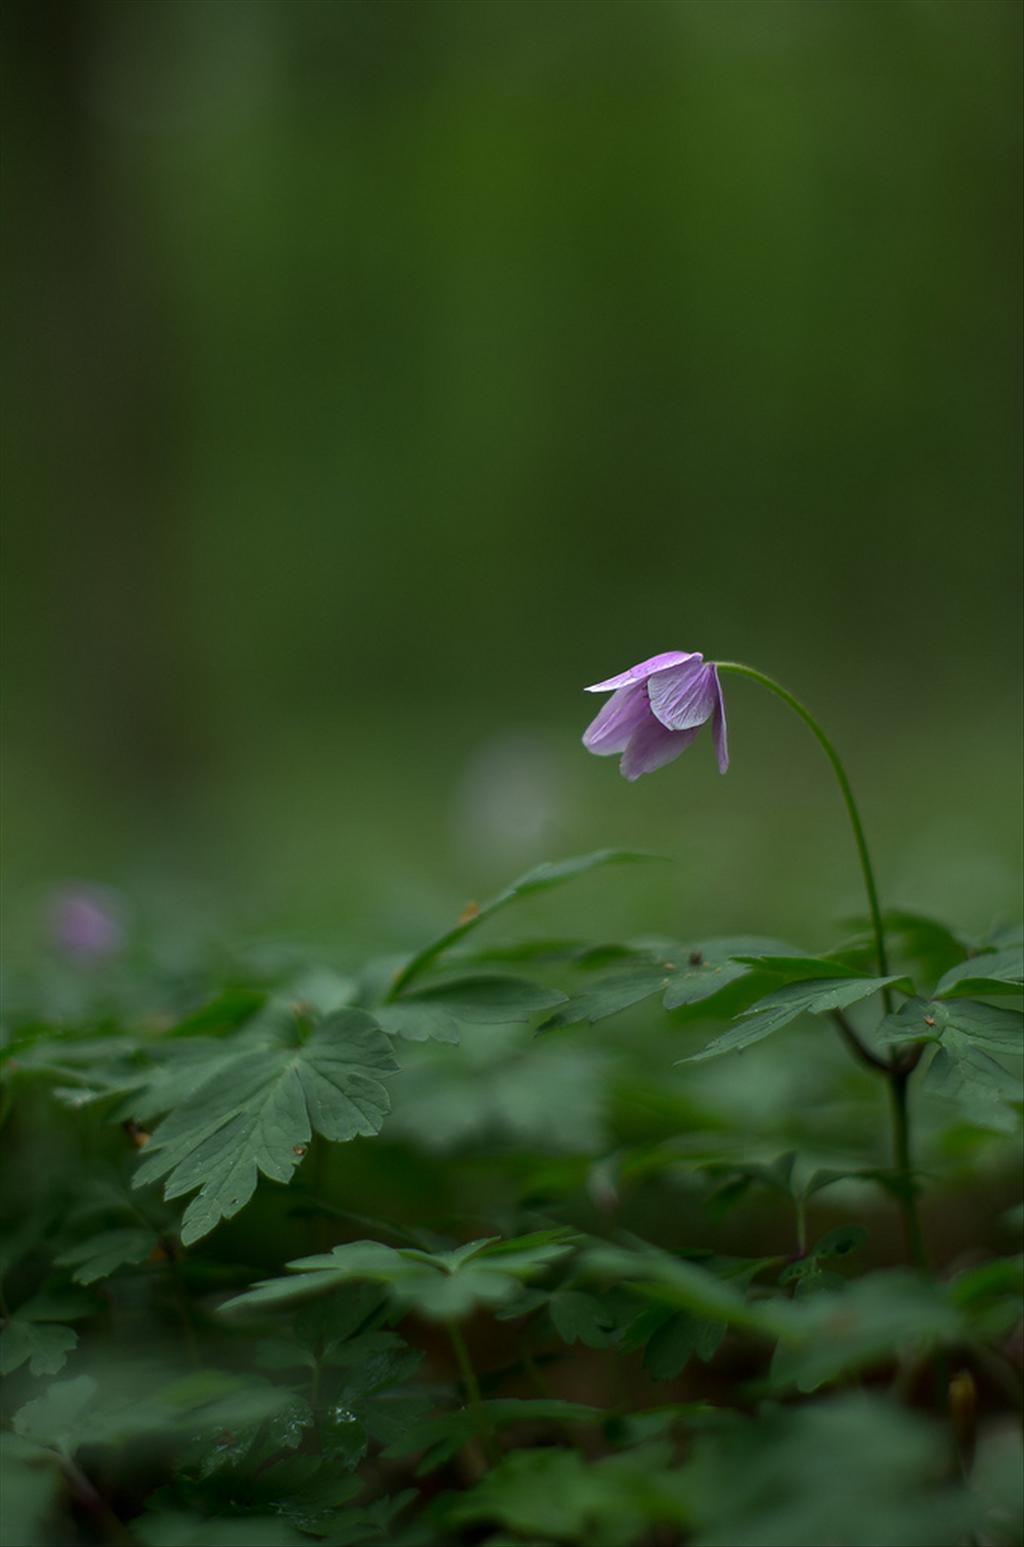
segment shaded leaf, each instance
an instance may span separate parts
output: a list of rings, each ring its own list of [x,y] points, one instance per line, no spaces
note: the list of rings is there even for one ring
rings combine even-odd
[[[957,1033],[947,1033],[926,1072],[923,1088],[929,1093],[958,1104],[972,1122],[1006,1132],[1013,1132],[1018,1122],[1004,1103],[1020,1101],[1023,1093],[1020,1079],[1012,1075],[989,1055]]]
[[[446,978],[390,1004],[399,1009],[416,1006],[439,1010],[456,1021],[483,1024],[527,1021],[532,1015],[563,1003],[566,997],[561,991],[505,974],[466,974]],[[438,1040],[452,1040],[445,1036]]]
[[[662,965],[647,967],[638,967],[606,977],[571,998],[539,1027],[542,1032],[586,1022],[593,1024],[603,1019],[619,1013],[667,989],[670,980]]]
[[[787,952],[790,948],[783,943],[769,938],[754,936],[737,936],[688,943],[672,957],[673,971],[663,1001],[666,1010],[700,1002],[716,994],[729,983],[749,974],[751,960],[761,960],[756,953],[765,952],[767,958],[774,958],[776,952]]]
[[[880,1396],[854,1393],[801,1407],[768,1409],[752,1419],[735,1418],[698,1435],[691,1460],[684,1469],[697,1547],[869,1547],[947,1547],[964,1538],[980,1514],[964,1488],[944,1482],[948,1469],[946,1442],[940,1427]]]
[[[221,1307],[224,1312],[253,1313],[358,1280],[382,1283],[398,1306],[438,1320],[463,1319],[481,1304],[492,1306],[510,1301],[518,1292],[521,1282],[534,1276],[572,1248],[564,1240],[565,1232],[555,1231],[498,1243],[488,1239],[471,1242],[449,1253],[431,1253],[411,1248],[396,1249],[366,1240],[336,1247],[332,1252],[300,1259],[288,1264],[292,1276],[265,1281]]]
[[[726,1323],[696,1316],[689,1312],[681,1311],[670,1315],[654,1333],[646,1345],[643,1365],[654,1380],[674,1379],[680,1374],[692,1356],[696,1355],[703,1362],[710,1362],[727,1332]]]
[[[230,989],[191,1013],[163,1034],[168,1037],[216,1036],[233,1031],[248,1021],[266,1006],[269,997],[266,991],[240,987]]]
[[[569,1345],[580,1341],[589,1347],[597,1349],[607,1347],[610,1341],[609,1331],[615,1324],[615,1317],[597,1296],[576,1290],[560,1290],[551,1295],[548,1304],[549,1315],[559,1336]]]
[[[422,1458],[416,1469],[419,1476],[427,1475],[451,1459],[478,1434],[478,1420],[470,1408],[462,1408],[434,1416],[419,1423],[388,1448],[384,1455],[392,1459],[422,1452]],[[491,1429],[500,1429],[519,1423],[596,1424],[606,1417],[603,1409],[555,1399],[501,1399],[485,1401],[481,1405]]]
[[[914,998],[901,1006],[897,1012],[884,1018],[879,1028],[879,1039],[884,1043],[897,1044],[916,1041],[956,1042],[956,1037],[950,1038],[949,1033],[957,1034],[976,1046],[999,1053],[1024,1054],[1024,1016],[1019,1011],[963,999],[955,999],[944,1002]]]
[[[991,995],[1020,994],[1024,989],[1024,953],[1019,947],[1013,946],[993,953],[976,956],[958,964],[947,971],[937,985],[934,997],[938,999],[982,994]]]
[[[812,1277],[822,1280],[823,1276],[821,1266],[823,1262],[846,1256],[860,1247],[867,1238],[867,1230],[856,1224],[837,1227],[820,1238],[803,1258],[788,1265],[779,1276],[779,1284]],[[839,1278],[838,1282],[841,1286],[846,1281]],[[818,1287],[825,1287],[819,1282]]]
[[[495,914],[519,899],[556,887],[594,869],[612,864],[649,861],[656,857],[622,850],[604,849],[558,862],[545,862],[523,875],[494,897],[479,905],[471,905],[457,924],[416,953],[399,972],[391,986],[389,998],[395,998],[438,957]]]
[[[671,1447],[657,1442],[590,1465],[575,1451],[552,1449],[520,1450],[509,1455],[473,1489],[454,1503],[448,1517],[458,1525],[488,1521],[504,1526],[531,1541],[550,1539],[587,1543],[589,1547],[629,1547],[660,1521],[680,1526],[686,1519],[685,1491],[678,1473],[670,1470]]]
[[[102,1232],[66,1249],[55,1258],[57,1265],[73,1267],[72,1277],[78,1283],[86,1285],[109,1276],[122,1266],[144,1262],[152,1253],[160,1241],[156,1232],[145,1228],[126,1228]]]
[[[7,1432],[0,1447],[0,1498],[2,1502],[3,1540],[11,1547],[48,1547],[57,1537],[52,1521],[62,1492],[62,1478],[54,1455],[15,1434]],[[60,1532],[60,1539],[64,1539],[69,1532]]]
[[[146,1547],[309,1547],[309,1538],[278,1516],[246,1513],[242,1515],[207,1515],[186,1511],[161,1509],[133,1522],[133,1532]]]
[[[28,1361],[30,1374],[38,1376],[56,1374],[64,1367],[69,1353],[77,1346],[78,1336],[71,1328],[57,1324],[37,1323],[16,1314],[9,1319],[0,1335],[0,1374],[8,1375]]]
[[[457,1044],[460,1040],[459,1023],[443,1005],[409,999],[387,1003],[374,1009],[374,1015],[381,1027],[390,1034],[400,1036],[410,1041],[421,1042],[429,1040],[444,1043]]]
[[[701,1051],[679,1062],[701,1061],[728,1052],[742,1051],[804,1014],[820,1015],[839,1008],[845,1008],[877,993],[887,987],[899,985],[910,989],[909,980],[900,976],[876,977],[848,976],[797,981],[779,988],[742,1013],[742,1023],[716,1038]]]
[[[966,1335],[966,1322],[943,1288],[904,1269],[884,1270],[844,1284],[839,1292],[804,1297],[788,1303],[793,1314],[772,1363],[772,1379],[780,1386],[810,1392],[829,1382],[887,1360],[923,1354],[934,1348],[954,1345]]]
[[[787,1306],[781,1304],[749,1303],[741,1290],[704,1267],[645,1245],[633,1248],[603,1245],[591,1249],[584,1254],[583,1267],[594,1275],[632,1283],[637,1290],[667,1305],[687,1311],[701,1319],[749,1328],[770,1337],[785,1335]]]
[[[314,1132],[338,1143],[378,1132],[390,1103],[380,1076],[397,1070],[387,1038],[368,1013],[348,1008],[323,1020],[304,1043],[298,1041],[293,1024],[270,1023],[257,1043],[239,1039],[218,1063],[215,1072],[155,1129],[133,1183],[138,1187],[165,1177],[165,1196],[170,1199],[200,1189],[184,1213],[181,1235],[184,1244],[192,1243],[241,1210],[253,1195],[259,1174],[280,1182],[289,1182]]]

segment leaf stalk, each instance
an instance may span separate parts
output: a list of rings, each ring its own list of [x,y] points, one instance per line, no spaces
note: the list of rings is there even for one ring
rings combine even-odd
[[[847,773],[834,745],[817,720],[801,701],[775,680],[754,668],[735,662],[715,662],[717,670],[747,677],[771,691],[784,702],[804,721],[820,744],[834,772],[851,826],[866,892],[880,977],[888,976],[888,962],[878,893],[863,826]],[[891,1008],[890,994],[888,989],[883,991],[887,1013]]]
[[[465,1340],[456,1322],[448,1322],[447,1325],[468,1405],[473,1416],[477,1434],[489,1466],[495,1466],[501,1458],[496,1436],[484,1409],[479,1384]]]

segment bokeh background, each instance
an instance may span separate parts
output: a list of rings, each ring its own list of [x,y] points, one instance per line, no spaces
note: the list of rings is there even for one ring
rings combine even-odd
[[[708,744],[632,788],[578,745],[593,706],[580,687],[667,647],[749,661],[780,677],[818,710],[849,758],[888,901],[944,913],[966,930],[983,930],[1019,907],[1021,9],[1015,0],[9,0],[4,12],[5,185],[5,838],[8,939],[31,945],[50,889],[78,878],[114,887],[140,929],[168,913],[229,935],[298,931],[335,951],[413,943],[535,861],[609,844],[654,848],[675,864],[619,872],[564,901],[597,928],[792,933],[814,948],[861,905],[857,870],[829,773],[804,729],[748,683],[729,683],[734,769],[720,781]]]

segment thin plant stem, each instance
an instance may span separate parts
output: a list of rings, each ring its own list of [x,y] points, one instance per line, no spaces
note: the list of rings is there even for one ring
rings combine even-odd
[[[900,1183],[900,1204],[903,1217],[905,1237],[909,1256],[916,1267],[926,1268],[926,1258],[917,1205],[910,1158],[910,1131],[908,1101],[908,1086],[911,1069],[893,1069],[888,1076],[893,1118],[893,1156]]]
[[[92,1515],[103,1538],[115,1547],[133,1547],[134,1539],[123,1523],[87,1476],[70,1456],[63,1455],[60,1462],[62,1470],[78,1502]]]
[[[850,823],[864,881],[875,944],[879,974],[884,977],[888,975],[888,961],[878,893],[865,835],[859,812],[846,771],[833,743],[810,711],[789,691],[769,676],[749,666],[734,662],[715,662],[717,670],[747,677],[768,689],[784,702],[804,721],[818,741],[830,763],[837,781]],[[887,1012],[891,1007],[890,995],[884,990]]]
[[[915,1194],[911,1162],[908,1099],[908,1081],[918,1058],[907,1058],[894,1051],[890,1060],[885,1060],[866,1045],[847,1016],[838,1010],[833,1016],[848,1047],[859,1060],[886,1076],[891,1101],[894,1165],[900,1181],[900,1201],[908,1253],[915,1266],[925,1267],[926,1259]],[[738,662],[716,662],[717,670],[750,678],[776,695],[804,721],[822,748],[835,775],[851,827],[867,897],[879,974],[885,978],[889,973],[888,956],[876,882],[861,818],[846,771],[834,744],[805,705],[778,682],[754,668]],[[891,1013],[892,999],[888,986],[882,992],[886,1013]]]
[[[794,1199],[794,1204],[796,1220],[796,1246],[798,1257],[802,1259],[807,1255],[807,1238],[806,1197],[800,1196]]]
[[[489,1466],[496,1465],[500,1458],[500,1453],[496,1438],[483,1405],[479,1384],[466,1343],[460,1330],[456,1323],[450,1321],[447,1325],[468,1404],[473,1416],[476,1429]]]

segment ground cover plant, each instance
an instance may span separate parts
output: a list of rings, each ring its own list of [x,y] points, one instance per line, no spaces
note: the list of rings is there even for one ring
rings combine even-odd
[[[21,1544],[538,1544],[1009,1544],[1020,1538],[1021,1280],[1019,1191],[1021,933],[1002,923],[982,937],[880,900],[860,815],[840,757],[818,721],[783,687],[751,668],[674,650],[595,685],[610,696],[583,738],[590,752],[619,755],[632,781],[685,751],[706,723],[721,772],[729,767],[722,678],[740,676],[776,694],[814,734],[838,783],[865,884],[865,917],[841,922],[831,944],[775,938],[769,908],[744,906],[735,935],[596,939],[515,929],[516,914],[558,887],[612,886],[615,869],[658,859],[609,848],[532,868],[411,954],[325,961],[293,948],[124,951],[101,895],[67,894],[54,920],[54,953],[8,985],[3,1083],[3,1540]]]

